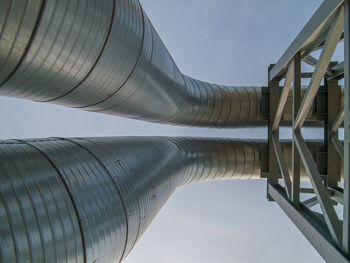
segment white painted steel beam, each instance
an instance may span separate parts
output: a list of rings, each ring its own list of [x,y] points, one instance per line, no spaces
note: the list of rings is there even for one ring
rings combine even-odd
[[[295,126],[294,124],[294,129],[301,128],[305,120],[315,98],[320,85],[322,81],[337,44],[343,30],[344,24],[344,9],[340,8],[337,19],[329,31],[325,45],[321,53],[320,58],[316,67],[308,88],[303,100],[297,116]]]
[[[280,96],[278,106],[276,112],[275,118],[272,127],[273,131],[276,131],[279,127],[280,122],[286,103],[289,93],[293,79],[294,75],[294,62],[292,61],[289,66],[288,69],[285,81],[285,83]]]
[[[309,65],[315,67],[317,66],[318,62],[318,60],[312,56],[311,55],[307,55],[307,56],[303,58],[303,61]],[[332,73],[330,68],[328,68],[325,74],[326,74],[327,77],[333,77],[334,75],[334,73]]]
[[[278,75],[280,74],[297,52],[314,40],[317,36],[322,27],[326,22],[328,18],[332,15],[337,8],[342,4],[343,0],[325,0],[321,5],[301,31],[276,64],[272,69],[270,75],[270,80],[274,79]]]
[[[332,204],[330,200],[326,189],[323,183],[314,161],[310,152],[306,145],[302,136],[300,132],[294,132],[296,145],[300,154],[301,159],[308,174],[323,213],[328,227],[333,238],[340,247],[342,243],[342,229],[341,224]]]
[[[310,208],[318,204],[318,200],[317,197],[313,197],[311,198],[306,200],[302,202],[303,204],[304,205],[309,208]]]
[[[293,79],[294,85],[293,93],[292,118],[292,126],[294,126],[295,120],[301,101],[301,54],[299,51],[294,58],[294,81]],[[294,205],[299,204],[300,200],[300,157],[294,141],[294,132],[292,135],[293,138],[292,143],[292,201]]]
[[[273,134],[272,137],[272,141],[274,148],[276,156],[281,173],[284,180],[287,192],[288,198],[291,199],[291,180],[288,171],[287,167],[283,158],[283,155],[281,146],[278,138]]]
[[[302,205],[294,206],[288,199],[282,188],[278,185],[273,185],[269,184],[268,186],[270,195],[287,215],[294,223],[297,227],[310,242],[313,246],[323,258],[326,262],[347,263],[349,262],[344,256],[332,239],[323,222],[313,213],[308,209]]]

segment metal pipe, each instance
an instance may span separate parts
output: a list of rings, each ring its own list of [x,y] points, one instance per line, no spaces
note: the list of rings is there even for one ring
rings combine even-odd
[[[186,125],[229,127],[266,125],[267,119],[262,110],[262,87],[242,87],[218,85],[196,80],[181,73],[137,0],[91,0],[87,1],[71,0],[2,0],[0,6],[0,94],[14,97],[54,103],[74,108],[155,122]],[[290,116],[287,109],[280,122],[290,124]],[[318,123],[314,110],[307,120],[313,125]]]
[[[177,187],[187,184],[205,181],[233,179],[260,179],[261,159],[267,144],[263,141],[247,141],[241,140],[152,137],[111,137],[109,138],[60,138],[0,141],[0,262],[118,262],[125,258],[157,213]],[[283,142],[282,147],[286,160],[290,160],[291,144]],[[315,141],[311,146],[312,152],[323,145]]]

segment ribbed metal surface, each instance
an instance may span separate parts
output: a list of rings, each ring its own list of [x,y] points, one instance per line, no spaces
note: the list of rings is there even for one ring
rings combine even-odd
[[[37,21],[39,17],[43,2],[34,0],[4,0],[0,2],[0,57],[0,84],[7,80],[16,69],[21,62],[23,56],[26,52],[26,49],[31,45],[30,41],[35,33]]]
[[[48,0],[44,1],[16,0],[10,1],[6,0],[0,2],[0,94],[39,101],[44,101],[81,109],[132,118],[164,123],[188,125],[229,127],[265,125],[267,120],[262,111],[260,87],[241,87],[217,85],[197,80],[184,75],[180,72],[137,0]],[[288,109],[282,119],[282,124],[290,120]],[[315,119],[314,113],[308,121]]]
[[[59,98],[50,98],[50,101],[72,107],[85,107],[99,103],[118,91],[119,88],[126,82],[133,70],[140,54],[143,37],[143,18],[141,8],[137,0],[125,1],[121,0],[111,1],[108,11],[111,15],[113,20],[110,30],[107,35],[103,37],[105,44],[98,59],[95,63],[94,67],[84,79],[76,86],[63,96]],[[115,6],[111,8],[113,1]],[[101,4],[98,0],[97,5]]]
[[[21,62],[17,67],[12,76],[3,85],[2,89],[7,95],[32,99],[40,101],[58,97],[68,92],[81,82],[92,69],[102,51],[111,22],[113,15],[113,0],[92,1],[64,0],[49,0],[42,3],[42,11],[33,33],[31,44],[27,46]]]
[[[136,242],[138,235],[140,226],[140,222],[145,216],[145,209],[141,202],[143,200],[140,195],[139,186],[140,182],[139,170],[129,168],[129,164],[126,160],[121,158],[121,154],[125,151],[129,144],[124,148],[122,144],[116,145],[109,142],[109,141],[102,138],[99,140],[102,146],[92,138],[86,139],[75,139],[76,142],[83,147],[91,152],[94,156],[100,160],[111,176],[114,182],[117,186],[125,207],[124,215],[125,215],[127,226],[127,235],[123,254],[127,254]],[[123,155],[129,156],[131,159],[137,150],[136,148]],[[102,148],[105,144],[110,145],[110,147]],[[133,162],[137,162],[136,159],[132,159]],[[116,150],[112,150],[116,147]]]
[[[124,250],[126,236],[124,207],[116,187],[112,179],[106,170],[96,158],[81,146],[73,142],[66,140],[52,139],[54,140],[36,141],[32,141],[26,142],[36,148],[51,161],[64,180],[71,195],[74,203],[77,209],[77,214],[82,231],[82,238],[84,242],[85,252],[85,262],[118,262]]]
[[[37,150],[25,144],[12,141],[0,142],[0,145],[0,216],[0,262],[83,262],[84,258],[83,251],[83,244],[78,219],[72,201],[64,184],[57,172],[47,159]]]
[[[252,141],[221,139],[178,138],[156,137],[109,137],[105,138],[78,138],[62,139],[58,138],[20,141],[0,141],[0,262],[117,262],[126,257],[152,220],[176,188],[182,185],[198,182],[217,180],[238,179],[258,179],[260,175],[261,158],[267,143],[260,141]],[[284,142],[282,148],[289,167],[290,165],[291,145]],[[311,145],[312,153],[320,146],[319,142]]]

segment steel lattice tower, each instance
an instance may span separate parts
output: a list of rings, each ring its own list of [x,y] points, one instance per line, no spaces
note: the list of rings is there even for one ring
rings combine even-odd
[[[303,233],[326,261],[333,262],[350,262],[349,194],[349,135],[350,105],[349,78],[349,0],[325,0],[277,63],[269,67],[269,82],[267,87],[244,87],[218,85],[201,81],[182,74],[176,65],[141,6],[138,0],[3,0],[0,4],[0,95],[52,103],[79,109],[160,123],[210,127],[268,127],[268,141],[156,137],[58,138],[27,140],[8,140],[0,142],[0,262],[119,262],[125,258],[162,206],[177,187],[195,182],[228,179],[267,178],[267,199],[276,201]],[[323,142],[309,141],[305,142],[300,132],[303,125],[324,127],[325,134]],[[288,142],[279,140],[279,125],[292,126],[294,139]],[[339,42],[344,42],[344,61],[337,63],[330,61]],[[302,61],[316,67],[313,73],[300,71]],[[340,202],[344,207],[343,218],[338,218],[333,206]],[[344,122],[345,142],[339,141],[337,132]],[[300,180],[310,180],[312,187],[307,189],[300,187]],[[315,194],[309,200],[300,201],[300,193]],[[310,78],[309,87],[301,88],[301,78]],[[309,208],[320,203],[322,214],[316,213]],[[314,50],[322,50],[319,59],[312,56]],[[339,85],[339,79],[345,79],[344,88]]]

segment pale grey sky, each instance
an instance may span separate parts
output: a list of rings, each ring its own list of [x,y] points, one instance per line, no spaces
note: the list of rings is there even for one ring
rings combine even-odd
[[[180,189],[173,195],[138,242],[125,262],[130,263],[199,262],[203,263],[212,262],[324,262],[321,258],[292,223],[275,204],[266,200],[266,181],[222,181],[186,186]],[[320,4],[322,0],[205,0],[141,0],[141,3],[178,66],[183,73],[202,80],[229,85],[267,85],[267,68],[270,63],[276,62]],[[0,97],[0,138],[19,138],[61,136],[98,136],[147,135],[234,137],[245,138],[266,138],[266,129],[206,129],[166,126],[70,109],[54,105],[36,103],[22,100]]]

